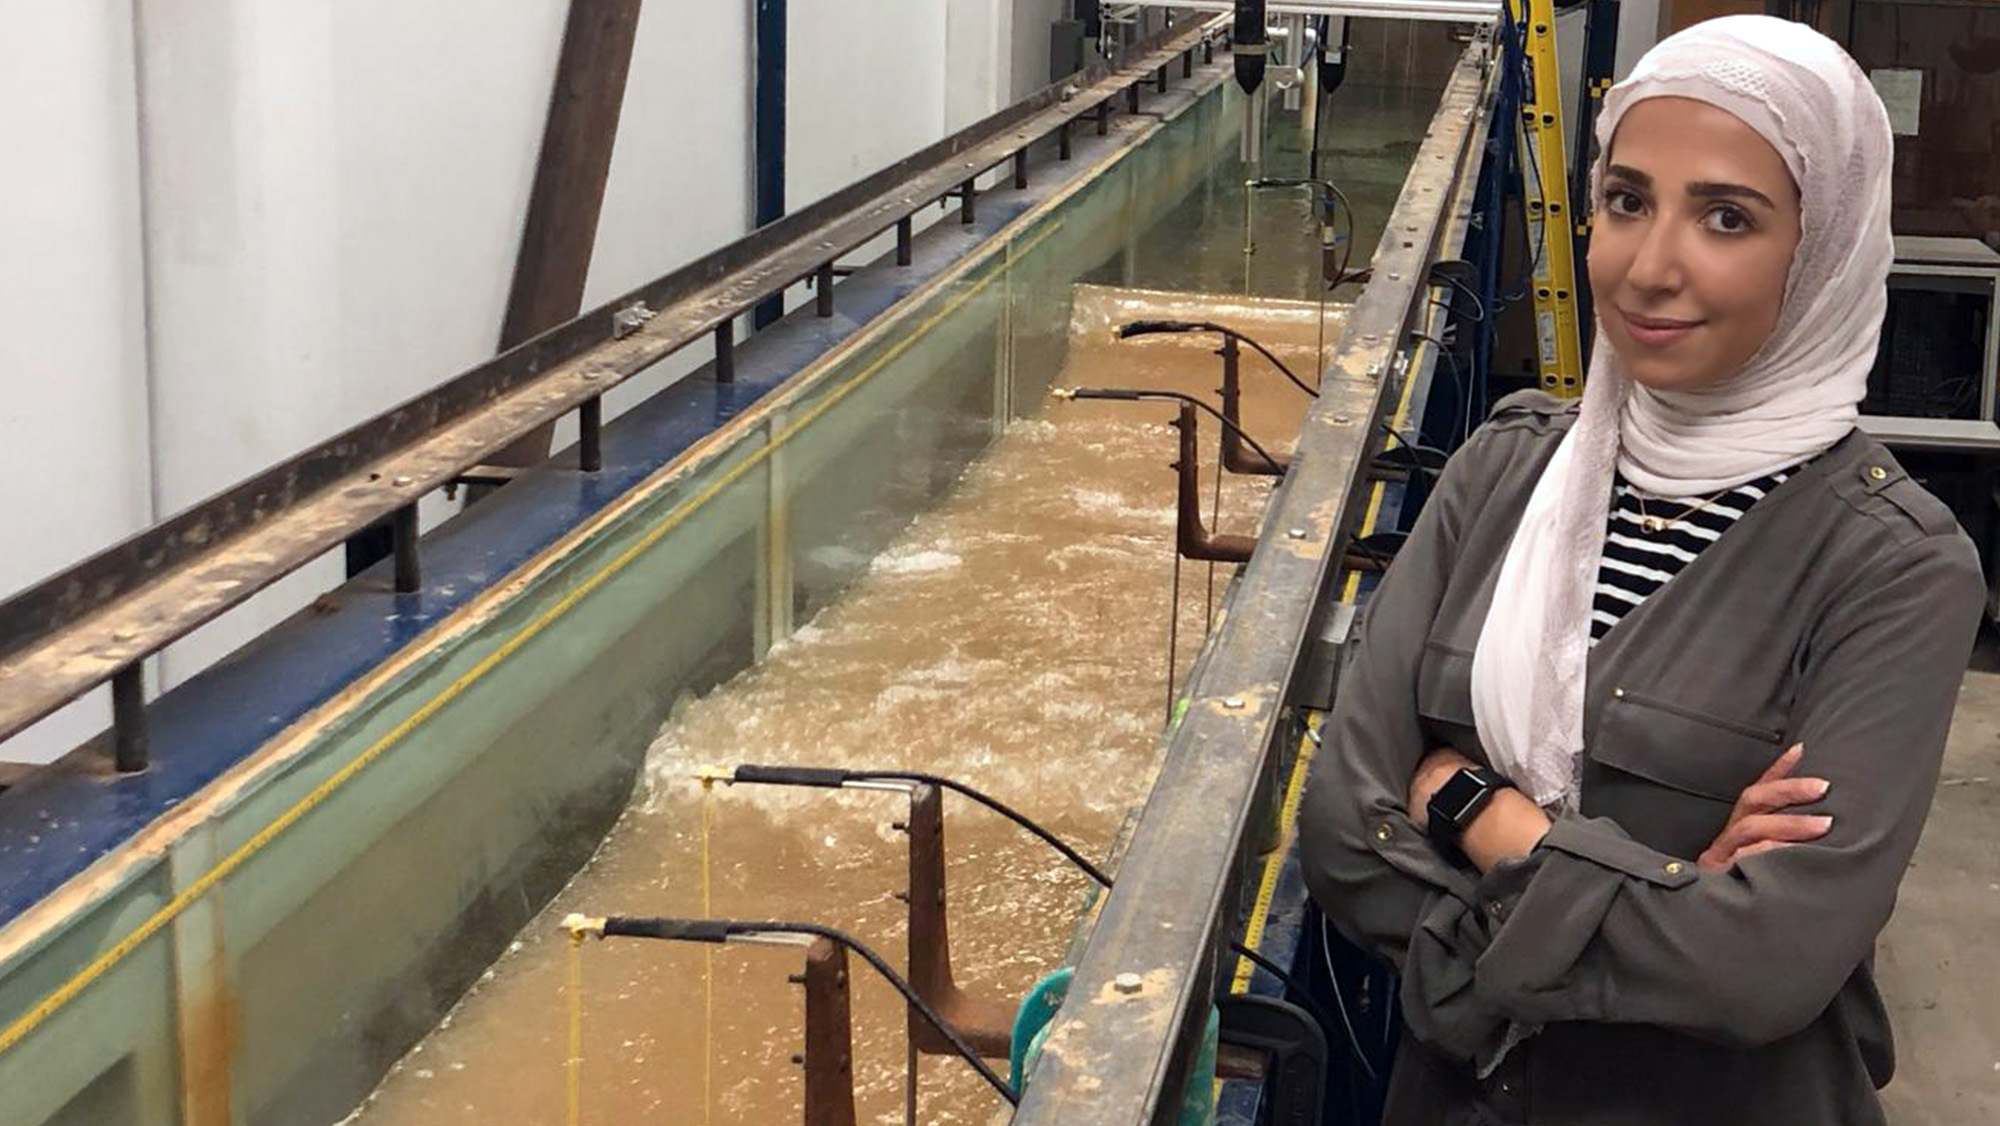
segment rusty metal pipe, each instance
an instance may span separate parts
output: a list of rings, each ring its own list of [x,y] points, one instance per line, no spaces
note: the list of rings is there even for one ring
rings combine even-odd
[[[941,790],[931,784],[918,784],[911,789],[908,822],[908,972],[911,986],[972,1049],[984,1057],[1002,1059],[1009,1057],[1014,1005],[966,993],[956,985],[952,971],[946,905],[945,848]],[[953,1054],[957,1049],[945,1038],[943,1029],[927,1024],[913,1008],[909,1014],[908,1035],[920,1051],[931,1054]]]
[[[1192,402],[1182,401],[1174,426],[1179,430],[1179,454],[1174,466],[1178,472],[1177,525],[1176,532],[1177,548],[1183,557],[1198,561],[1242,563],[1250,559],[1256,544],[1255,538],[1237,534],[1211,534],[1203,525],[1200,510],[1200,468],[1197,449],[1197,424],[1196,407]]]
[[[1223,426],[1220,441],[1220,459],[1225,470],[1242,475],[1283,476],[1290,466],[1290,456],[1265,454],[1253,457],[1246,452],[1241,429],[1240,396],[1240,346],[1235,334],[1226,334],[1219,352],[1223,361],[1222,384],[1220,390],[1222,416],[1232,425]]]

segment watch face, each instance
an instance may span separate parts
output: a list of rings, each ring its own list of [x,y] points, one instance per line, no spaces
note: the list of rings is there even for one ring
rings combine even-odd
[[[1455,826],[1462,826],[1492,788],[1492,784],[1484,777],[1467,769],[1459,769],[1434,795],[1431,805],[1433,816],[1441,815]]]

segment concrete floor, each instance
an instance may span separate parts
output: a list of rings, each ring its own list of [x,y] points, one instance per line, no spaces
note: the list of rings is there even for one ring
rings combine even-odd
[[[2000,1123],[2000,642],[1989,629],[1965,678],[1947,749],[1939,790],[1920,847],[1902,887],[1896,912],[1877,945],[1877,972],[1892,1017],[1897,1044],[1897,1074],[1883,1098],[1894,1126]]]

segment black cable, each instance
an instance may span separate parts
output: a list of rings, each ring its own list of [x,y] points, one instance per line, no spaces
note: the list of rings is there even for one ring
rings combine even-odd
[[[1319,178],[1316,174],[1308,177],[1262,177],[1246,181],[1246,189],[1270,187],[1288,187],[1309,186],[1325,190],[1326,199],[1322,207],[1331,215],[1334,210],[1333,205],[1336,201],[1340,204],[1339,212],[1345,216],[1345,236],[1335,235],[1342,246],[1342,256],[1329,289],[1354,279],[1348,275],[1348,269],[1351,263],[1354,244],[1355,214],[1351,203],[1340,188],[1329,180]]]
[[[850,770],[830,768],[756,766],[737,766],[733,781],[824,786],[837,786],[844,780],[905,780],[925,783],[956,792],[1005,817],[1051,847],[1085,875],[1107,890],[1115,884],[1112,878],[1064,840],[1000,800],[957,780],[924,772],[897,770]],[[1287,972],[1240,941],[1232,940],[1229,949],[1271,974],[1300,998],[1301,1002],[1330,1037],[1335,1025],[1307,988]],[[903,990],[906,986],[861,944],[830,928],[815,927],[802,933],[820,934],[851,945]],[[744,933],[731,927],[768,931],[808,926],[804,924],[741,924],[720,922],[708,925],[724,928],[717,934]],[[1359,1063],[1373,1078],[1373,1071],[1350,1032],[1344,1039]],[[677,932],[644,937],[683,938],[702,941],[721,941],[701,935]],[[688,922],[680,920],[606,920],[606,935],[613,934],[612,923],[651,922],[671,923]],[[905,994],[928,1016],[932,1014],[905,988]],[[934,1018],[932,1024],[944,1030],[942,1024]]]
[[[1385,572],[1393,561],[1393,557],[1384,556],[1362,540],[1357,538],[1349,541],[1349,547],[1365,557]]]
[[[1241,942],[1231,941],[1232,952],[1245,958],[1261,969],[1269,973],[1289,991],[1297,996],[1301,1005],[1315,1020],[1329,1038],[1333,1038],[1336,1026],[1325,1009],[1302,982]],[[1374,1068],[1362,1050],[1350,1025],[1343,1021],[1346,1034],[1340,1038],[1346,1046],[1351,1056],[1373,1082],[1376,1078]],[[1331,985],[1337,992],[1339,985],[1336,979]]]
[[[1000,800],[957,780],[929,773],[910,770],[857,770],[837,768],[744,764],[734,768],[730,783],[787,785],[838,788],[850,781],[895,780],[928,784],[957,793],[1001,815],[1045,842],[1099,883],[1109,886],[1110,878],[1073,848],[1049,831]]]
[[[919,996],[912,986],[872,949],[845,932],[818,924],[776,921],[703,920],[611,916],[603,920],[603,937],[628,937],[721,943],[731,936],[765,933],[791,933],[821,937],[840,944],[860,956],[897,990],[982,1078],[1012,1105],[1019,1106],[1019,1093],[984,1062],[972,1047]]]
[[[1069,397],[1077,399],[1098,399],[1128,401],[1154,400],[1183,402],[1198,408],[1212,416],[1248,445],[1274,469],[1281,468],[1280,463],[1241,427],[1229,419],[1213,406],[1194,396],[1178,392],[1159,390],[1142,390],[1107,388],[1072,388],[1067,393]]]
[[[1403,447],[1421,453],[1429,453],[1442,458],[1448,459],[1450,455],[1447,451],[1425,444],[1393,426],[1385,420],[1377,423],[1385,432],[1399,441]],[[1386,455],[1395,451],[1384,451]]]
[[[1502,304],[1510,304],[1525,297],[1532,285],[1534,274],[1540,267],[1546,254],[1548,217],[1545,207],[1542,222],[1538,228],[1538,240],[1536,249],[1516,293],[1499,295]],[[1511,41],[1518,46],[1519,54],[1516,64],[1508,67],[1508,73],[1515,83],[1517,107],[1525,101],[1528,62],[1523,29],[1515,26],[1503,8],[1503,21],[1517,36]],[[1545,191],[1538,163],[1524,144],[1517,144],[1517,156],[1533,176],[1539,198]]]
[[[1240,331],[1212,322],[1161,320],[1136,320],[1120,326],[1118,333],[1119,339],[1129,339],[1136,336],[1165,333],[1212,331],[1248,345],[1262,355],[1281,373],[1300,390],[1311,397],[1318,397],[1318,391],[1304,383],[1291,369],[1262,344]]]
[[[1455,387],[1459,393],[1459,426],[1455,428],[1458,432],[1460,445],[1469,438],[1475,416],[1472,401],[1473,386],[1464,375],[1453,350],[1437,337],[1418,331],[1412,331],[1411,337],[1431,343],[1435,350],[1449,364]]]
[[[921,782],[953,791],[1003,816],[1049,845],[1096,882],[1107,887],[1112,883],[1110,877],[1062,839],[998,799],[956,780],[923,772],[895,770],[848,771],[849,776],[857,780],[887,779]]]
[[[1462,280],[1449,274],[1440,274],[1433,275],[1433,280],[1447,284],[1466,294],[1473,302],[1477,311],[1471,318],[1478,323],[1486,320],[1486,310],[1480,295]],[[1431,298],[1432,302],[1443,307],[1449,312],[1456,314],[1460,312],[1450,303]]]
[[[1339,978],[1334,965],[1330,923],[1322,911],[1320,915],[1321,946],[1332,992],[1340,1011],[1347,1041],[1370,1081],[1379,1082],[1376,1072],[1359,1048],[1358,1035],[1348,1018],[1345,1003],[1341,996]]]

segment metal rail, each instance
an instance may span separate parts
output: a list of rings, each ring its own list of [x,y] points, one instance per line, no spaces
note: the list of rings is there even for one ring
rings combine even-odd
[[[1268,0],[1266,9],[1268,16],[1291,15],[1322,15],[1409,20],[1489,23],[1498,19],[1501,0]],[[1200,12],[1233,12],[1235,0],[1147,0],[1146,6]]]
[[[1373,259],[1373,280],[1353,308],[1297,447],[1296,461],[1267,512],[1264,535],[1239,579],[1212,648],[1189,691],[1189,704],[1079,964],[1072,987],[1014,1120],[1015,1126],[1144,1126],[1174,1120],[1196,1036],[1215,994],[1246,858],[1273,782],[1276,740],[1290,724],[1296,692],[1339,571],[1340,547],[1358,518],[1374,437],[1400,390],[1409,338],[1432,284],[1428,267],[1462,238],[1471,192],[1458,188],[1479,160],[1497,67],[1490,63],[1490,35],[1481,31],[1459,59]]]
[[[114,679],[119,766],[133,770],[145,766],[145,710],[139,675],[140,662],[382,518],[398,515],[397,590],[417,590],[415,503],[520,436],[572,410],[580,412],[582,469],[591,472],[603,393],[688,345],[708,338],[716,341],[718,378],[729,369],[731,338],[719,330],[758,303],[809,277],[820,285],[818,312],[832,314],[831,263],[892,227],[898,231],[899,261],[907,263],[912,214],[936,201],[955,196],[969,218],[976,203],[978,176],[1012,161],[1017,185],[1026,177],[1028,147],[1053,134],[1067,159],[1071,123],[1093,113],[1100,132],[1116,99],[1136,113],[1143,84],[1163,83],[1172,63],[1209,50],[1229,21],[1219,18],[1177,24],[1132,47],[1122,60],[1092,66],[849,187],[494,358],[416,397],[0,603],[0,740],[6,740],[87,691]]]

